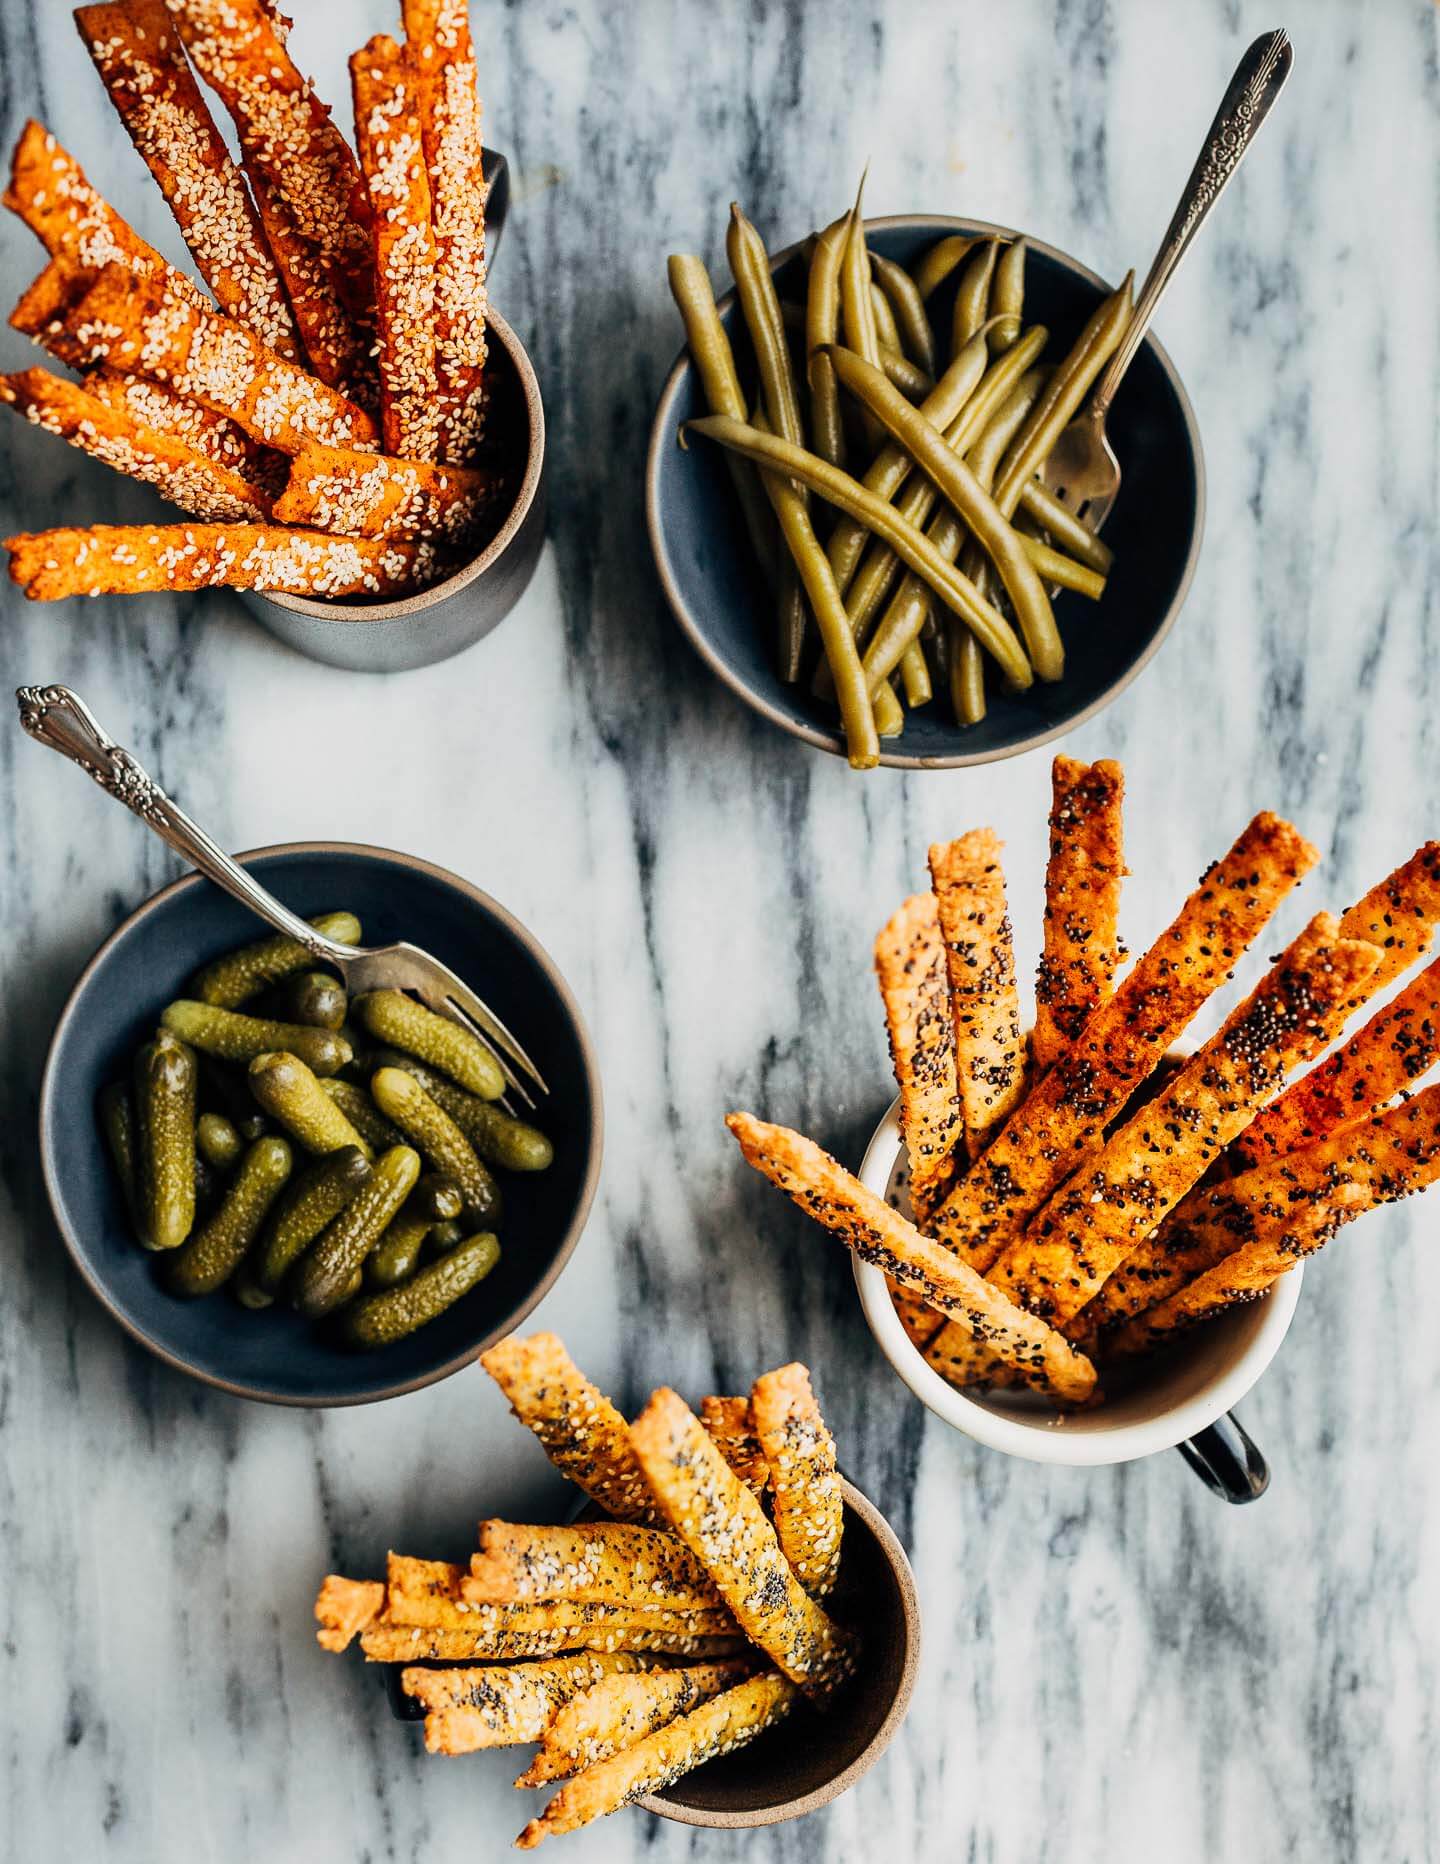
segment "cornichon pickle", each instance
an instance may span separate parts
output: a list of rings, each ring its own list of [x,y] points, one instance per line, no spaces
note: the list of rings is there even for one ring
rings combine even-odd
[[[99,1112],[101,1124],[121,1186],[132,1227],[138,1232],[140,1227],[136,1196],[136,1138],[133,1101],[130,1087],[124,1081],[106,1085],[99,1097]]]
[[[369,1181],[329,1225],[300,1264],[294,1282],[294,1306],[312,1319],[330,1311],[346,1298],[352,1280],[369,1253],[403,1205],[419,1176],[420,1158],[408,1145],[392,1148],[376,1161]]]
[[[313,967],[314,957],[297,941],[278,935],[237,949],[202,969],[193,981],[194,994],[200,1001],[223,1008],[233,1008],[250,996],[295,972]],[[360,921],[351,913],[342,911],[323,915],[308,921],[315,929],[336,942],[347,945],[358,945],[361,935]]]
[[[438,1256],[453,1248],[464,1239],[465,1231],[461,1223],[456,1220],[432,1224],[426,1243],[426,1253],[432,1256]]]
[[[258,1055],[282,1050],[299,1057],[316,1075],[333,1075],[352,1058],[348,1043],[332,1031],[254,1017],[188,999],[177,999],[167,1006],[161,1018],[162,1026],[195,1048],[225,1061],[248,1062]]]
[[[267,1297],[277,1291],[284,1277],[303,1252],[370,1180],[372,1166],[355,1146],[346,1146],[315,1162],[293,1180],[267,1220],[253,1259],[253,1279]]]
[[[221,1172],[228,1172],[234,1167],[245,1149],[245,1143],[234,1123],[224,1115],[213,1112],[204,1112],[198,1117],[196,1125],[197,1146],[201,1155],[210,1166]]]
[[[416,1211],[424,1213],[431,1223],[452,1221],[460,1217],[464,1209],[464,1198],[458,1183],[445,1172],[422,1172],[409,1203]]]
[[[265,996],[263,1012],[277,1020],[339,1032],[344,1024],[348,1007],[348,998],[343,985],[329,973],[311,970],[292,975]]]
[[[381,1067],[371,1079],[371,1094],[383,1114],[393,1121],[435,1169],[452,1178],[460,1187],[468,1220],[478,1222],[493,1218],[500,1209],[500,1192],[494,1178],[475,1153],[460,1128],[407,1071]]]
[[[275,1297],[260,1285],[252,1267],[253,1250],[230,1279],[229,1290],[241,1305],[254,1311],[260,1311],[272,1305]]]
[[[229,1185],[220,1208],[186,1244],[168,1264],[168,1282],[175,1293],[191,1296],[207,1294],[220,1287],[239,1266],[254,1240],[269,1209],[291,1172],[292,1152],[286,1140],[272,1136],[255,1141],[247,1151]]]
[[[431,1227],[431,1220],[416,1207],[413,1193],[405,1207],[388,1227],[365,1261],[363,1278],[374,1288],[391,1288],[408,1279],[417,1266],[426,1237]]]
[[[355,1128],[374,1149],[381,1150],[401,1142],[402,1135],[381,1114],[364,1087],[353,1082],[331,1077],[319,1083],[323,1092],[344,1114]]]
[[[455,1121],[481,1158],[489,1164],[520,1173],[546,1170],[553,1161],[553,1145],[542,1132],[444,1078],[439,1072],[399,1050],[378,1050],[374,1058],[378,1064],[400,1067],[418,1081],[425,1090]]]
[[[197,1056],[200,1101],[209,1107],[221,1111],[235,1127],[243,1141],[250,1142],[270,1131],[270,1124],[250,1094],[244,1074],[206,1055]]]
[[[455,1022],[428,1009],[398,990],[381,990],[364,995],[356,1004],[363,1025],[372,1035],[431,1064],[483,1099],[497,1099],[505,1090],[504,1075],[490,1051],[475,1035]]]
[[[311,1153],[325,1154],[347,1146],[356,1147],[367,1159],[373,1155],[370,1144],[355,1128],[340,1107],[326,1095],[312,1070],[292,1052],[259,1054],[249,1065],[250,1090],[263,1108]]]
[[[382,1347],[408,1335],[441,1314],[492,1270],[501,1255],[498,1239],[493,1233],[483,1232],[470,1237],[401,1286],[361,1297],[346,1309],[341,1325],[350,1344],[363,1349]]]
[[[196,1066],[194,1054],[175,1034],[162,1030],[137,1053],[134,1070],[136,1208],[141,1242],[155,1250],[179,1248],[189,1235],[195,1217],[195,1124]]]

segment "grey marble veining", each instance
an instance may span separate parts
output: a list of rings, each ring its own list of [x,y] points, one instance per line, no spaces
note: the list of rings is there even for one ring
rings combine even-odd
[[[780,242],[836,212],[868,157],[870,210],[958,209],[1030,228],[1112,275],[1147,263],[1240,46],[1277,19],[1246,5],[1056,0],[987,7],[476,3],[489,134],[515,163],[516,203],[492,289],[536,357],[552,421],[553,542],[523,607],[465,659],[384,682],[309,665],[270,642],[228,596],[32,607],[5,595],[2,683],[63,678],[233,847],[311,836],[378,840],[448,864],[493,891],[536,929],[574,985],[601,1048],[610,1124],[603,1184],[586,1240],[539,1316],[626,1403],[660,1382],[724,1390],[792,1354],[812,1364],[848,1470],[891,1516],[913,1554],[926,1614],[925,1660],[908,1728],[867,1781],[824,1816],[754,1835],[695,1834],[628,1812],[564,1844],[575,1861],[961,1859],[989,1864],[1228,1859],[1423,1860],[1440,1856],[1439,1295],[1433,1204],[1373,1218],[1313,1269],[1286,1349],[1242,1411],[1277,1472],[1260,1507],[1225,1510],[1171,1456],[1117,1471],[1055,1471],[1003,1460],[932,1422],[895,1382],[864,1329],[845,1260],[738,1163],[719,1116],[742,1103],[811,1130],[853,1161],[890,1091],[867,954],[874,927],[921,875],[926,841],[986,821],[1005,835],[1023,966],[1038,948],[1046,756],[973,772],[861,778],[754,723],[692,658],[663,610],[644,544],[639,475],[651,403],[678,341],[662,268],[672,246],[718,258],[731,194]],[[44,1209],[32,1138],[37,1077],[51,1023],[81,961],[121,915],[175,870],[164,850],[65,767],[0,727],[0,1276],[0,1857],[144,1864],[491,1859],[524,1820],[512,1755],[429,1761],[384,1712],[373,1678],[315,1648],[308,1611],[321,1572],[374,1569],[387,1547],[459,1552],[480,1513],[554,1508],[560,1486],[478,1372],[385,1406],[315,1416],[248,1407],[184,1382],[128,1344],[70,1275]],[[1210,470],[1207,546],[1181,626],[1140,683],[1066,748],[1126,760],[1131,791],[1126,929],[1137,948],[1256,806],[1292,814],[1327,856],[1284,922],[1347,900],[1437,828],[1436,542],[1440,125],[1435,9],[1311,0],[1291,14],[1296,72],[1253,156],[1189,259],[1158,324],[1196,402]],[[160,202],[108,110],[59,0],[2,0],[0,126],[7,149],[27,112],[42,114],[146,235],[182,257]],[[6,528],[150,510],[145,496],[34,432],[6,425],[0,466]],[[294,0],[296,56],[343,105],[345,51],[394,19],[389,0]],[[9,296],[39,267],[28,233],[7,218],[0,245]]]

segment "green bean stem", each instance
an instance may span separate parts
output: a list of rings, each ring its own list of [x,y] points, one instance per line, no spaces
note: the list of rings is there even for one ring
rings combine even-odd
[[[1025,239],[1019,238],[1005,248],[998,258],[991,287],[989,308],[996,316],[989,333],[989,345],[993,354],[1000,355],[1012,347],[1020,335],[1023,304],[1027,247]]]
[[[928,300],[979,243],[984,236],[949,235],[941,239],[927,251],[915,269],[915,282],[923,301]]]
[[[999,249],[999,240],[990,237],[966,261],[958,286],[953,319],[952,349],[957,350],[968,341],[987,319],[992,279]]]
[[[812,439],[815,452],[836,466],[844,465],[844,438],[838,392],[829,358],[816,353],[837,339],[839,312],[840,272],[849,219],[844,215],[820,234],[809,269],[805,321],[805,331]]]
[[[903,340],[899,346],[905,354],[928,374],[935,376],[937,365],[934,336],[921,294],[914,279],[902,266],[872,249],[870,256],[872,272],[888,301],[896,324]]]

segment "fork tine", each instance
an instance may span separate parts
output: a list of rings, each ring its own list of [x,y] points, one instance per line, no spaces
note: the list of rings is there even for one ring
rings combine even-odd
[[[536,1105],[534,1098],[504,1052],[496,1044],[489,1029],[471,1013],[466,1003],[453,994],[444,999],[444,1012],[468,1028],[492,1053],[510,1089],[533,1111]],[[515,1045],[523,1064],[530,1068],[533,1077],[541,1092],[548,1094],[548,1088],[543,1079]]]
[[[469,986],[457,977],[451,987],[451,994],[459,1007],[474,1021],[491,1044],[503,1053],[515,1067],[529,1077],[541,1094],[548,1095],[550,1090],[539,1070],[515,1037],[499,1018]]]

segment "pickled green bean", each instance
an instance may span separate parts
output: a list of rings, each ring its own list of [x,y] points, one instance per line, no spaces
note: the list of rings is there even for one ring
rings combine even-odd
[[[933,695],[933,690],[926,658],[918,639],[911,642],[902,656],[901,669],[907,705],[912,709],[929,702]],[[965,639],[974,641],[975,637],[966,632]],[[976,651],[980,652],[979,645],[976,641]]]
[[[1106,585],[1106,578],[1088,566],[1055,549],[1040,538],[1017,531],[1021,545],[1038,574],[1047,581],[1095,600],[1100,600]]]
[[[911,362],[897,351],[881,348],[879,364],[890,381],[912,400],[918,401],[934,388],[934,380],[928,373]]]
[[[969,236],[951,235],[943,238],[928,250],[915,268],[914,279],[922,300],[928,300],[985,236],[979,235]]]
[[[818,352],[837,339],[840,297],[840,273],[849,216],[843,216],[821,232],[810,264],[805,315],[805,328],[812,442],[815,451],[833,465],[844,466],[845,450],[838,392],[829,359]]]
[[[1103,576],[1107,575],[1113,563],[1113,553],[1107,545],[1079,521],[1071,510],[1038,479],[1031,479],[1021,490],[1019,509],[1049,534],[1052,543]]]
[[[878,342],[884,347],[906,356],[907,351],[889,299],[873,277],[869,288]],[[873,274],[873,254],[869,256]],[[919,358],[910,357],[915,362],[919,365]]]
[[[931,376],[936,374],[937,361],[933,331],[915,280],[903,267],[872,249],[870,257],[873,275],[887,298],[902,340],[898,348]]]
[[[967,260],[960,277],[954,310],[952,332],[952,348],[958,351],[975,333],[988,318],[991,284],[999,249],[999,240],[990,237]]]
[[[1000,355],[1013,346],[1020,334],[1024,295],[1025,269],[1027,248],[1025,239],[1019,237],[1003,250],[997,261],[991,286],[989,308],[994,318],[989,335],[989,345],[993,354]]]

